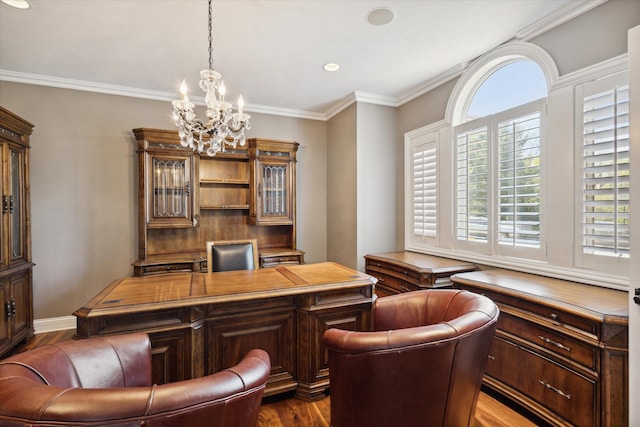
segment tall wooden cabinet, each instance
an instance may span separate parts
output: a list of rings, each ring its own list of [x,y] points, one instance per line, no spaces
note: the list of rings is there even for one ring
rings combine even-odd
[[[33,129],[33,125],[0,106],[0,149],[2,160],[0,164],[0,187],[2,191],[1,211],[2,217],[0,228],[0,303],[2,303],[2,312],[0,318],[0,357],[20,342],[34,335],[33,320],[32,272],[30,231],[29,174],[29,138]]]
[[[250,138],[246,146],[229,149],[210,157],[205,154],[201,156],[180,145],[177,130],[133,129],[138,143],[139,189],[139,258],[134,264],[134,276],[183,271],[207,271],[205,244],[211,240],[232,240],[254,238],[258,240],[260,267],[270,267],[285,264],[302,264],[304,253],[296,248],[295,185],[296,152],[299,143]]]

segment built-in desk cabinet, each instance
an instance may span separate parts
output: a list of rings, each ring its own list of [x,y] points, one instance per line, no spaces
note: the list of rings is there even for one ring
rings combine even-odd
[[[304,263],[304,252],[296,249],[296,188],[295,184],[297,143],[253,138],[247,140],[246,146],[227,148],[213,156],[201,155],[181,146],[177,130],[133,129],[138,143],[139,229],[139,259],[133,264],[135,276],[177,272],[206,272],[206,242],[212,240],[258,239],[260,268]]]
[[[407,251],[399,251],[365,255],[365,272],[377,278],[376,293],[379,297],[400,293],[424,289],[451,287],[450,275],[457,273],[472,271],[478,268],[471,263]]]
[[[33,336],[34,332],[33,324],[32,265],[31,258],[29,164],[30,135],[33,129],[33,125],[0,106],[0,188],[2,192],[0,231],[0,301],[1,305],[0,320],[0,357],[22,341]]]
[[[500,310],[496,335],[489,357],[484,380],[486,385],[530,410],[554,426],[614,426],[628,426],[628,302],[626,292],[505,270],[495,269],[453,275],[454,287],[483,294],[495,301]]]

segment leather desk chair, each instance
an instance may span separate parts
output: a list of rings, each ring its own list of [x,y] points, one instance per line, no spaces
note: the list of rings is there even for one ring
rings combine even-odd
[[[217,241],[210,241],[206,243],[207,260],[208,272],[239,270],[250,270],[259,268],[257,241],[256,239],[245,239],[243,240]]]
[[[202,426],[235,427],[255,426],[266,382],[270,374],[271,366],[268,354],[261,350],[252,350],[235,366],[208,376],[161,385],[151,385],[151,348],[148,336],[144,332],[68,341],[45,346],[13,356],[0,362],[0,426],[7,426],[182,426],[198,427]]]
[[[358,332],[335,329],[326,330],[323,339],[329,358],[331,422],[333,427],[362,427],[473,426],[476,404],[490,348],[494,337],[499,310],[489,298],[466,291],[448,289],[444,290],[422,290],[378,298],[373,305],[374,332]]]

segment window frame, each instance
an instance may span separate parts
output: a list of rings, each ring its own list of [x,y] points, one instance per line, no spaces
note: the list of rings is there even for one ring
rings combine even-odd
[[[440,131],[448,126],[443,122],[434,124],[406,133],[404,138],[405,170],[405,186],[404,184],[406,221],[405,228],[405,241],[416,247],[436,247],[440,244],[441,216],[439,207],[441,206],[441,183],[439,178],[441,158],[441,136]],[[413,162],[413,155],[415,148],[424,145],[432,146],[436,150],[435,201],[436,206],[435,223],[435,236],[417,236],[414,232],[415,228],[414,221],[414,185]]]
[[[603,270],[594,264],[584,263],[578,266],[575,259],[577,202],[576,197],[576,175],[578,159],[576,155],[576,89],[580,84],[605,78],[618,73],[628,73],[629,65],[627,52],[620,55],[572,72],[559,77],[555,63],[549,54],[541,48],[526,42],[511,42],[493,50],[460,69],[460,75],[449,96],[443,120],[406,133],[405,136],[423,129],[437,129],[440,137],[438,157],[438,242],[432,245],[411,241],[406,232],[409,228],[411,211],[406,208],[404,214],[404,250],[476,263],[481,266],[497,267],[623,290],[628,290],[628,269],[623,266],[616,267],[614,272]],[[546,259],[542,261],[498,255],[479,253],[455,247],[453,197],[455,187],[453,171],[455,159],[453,155],[454,127],[462,122],[465,97],[471,93],[474,86],[490,69],[514,58],[523,58],[533,60],[541,66],[548,81],[547,112],[546,116],[545,175],[548,183],[545,198],[548,205],[545,211],[547,218],[545,230],[546,238]],[[405,160],[405,206],[407,165]],[[444,212],[443,208],[451,207],[451,212]]]
[[[546,98],[543,98],[485,117],[472,120],[454,127],[452,146],[454,165],[458,164],[457,151],[457,142],[459,134],[472,130],[486,128],[488,152],[486,156],[488,161],[487,170],[488,191],[487,196],[487,242],[459,239],[456,222],[460,214],[455,196],[451,207],[454,220],[454,248],[483,254],[517,258],[528,260],[543,261],[546,257],[545,209],[546,181],[545,174],[546,136]],[[540,150],[540,212],[539,219],[540,223],[539,242],[539,247],[527,247],[519,245],[512,246],[499,243],[498,230],[498,179],[498,124],[513,118],[517,118],[540,111],[540,125],[541,131],[539,136]],[[458,173],[455,165],[452,172],[454,183],[454,193],[458,195],[457,181]]]
[[[587,268],[618,275],[621,271],[628,272],[629,258],[623,257],[591,254],[583,252],[582,215],[583,193],[582,189],[583,169],[583,101],[585,96],[603,92],[619,86],[629,86],[628,72],[620,72],[576,85],[575,90],[575,138],[574,142],[575,150],[575,204],[576,208],[574,234],[574,265],[578,268]]]

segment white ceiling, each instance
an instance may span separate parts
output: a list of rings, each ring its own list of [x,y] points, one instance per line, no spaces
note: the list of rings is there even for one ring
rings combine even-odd
[[[410,98],[429,83],[536,25],[558,19],[590,2],[579,0],[219,0],[213,2],[213,67],[222,73],[231,100],[241,92],[250,111],[270,111],[323,119],[357,92],[392,106]],[[30,0],[31,9],[21,11],[0,3],[0,79],[133,95],[167,100],[178,96],[178,84],[186,77],[192,99],[202,95],[197,86],[199,70],[208,67],[207,0]],[[373,26],[365,19],[370,11],[382,6],[390,7],[397,15],[393,23],[380,27]],[[338,72],[328,73],[321,69],[326,62],[336,62],[342,67]]]

